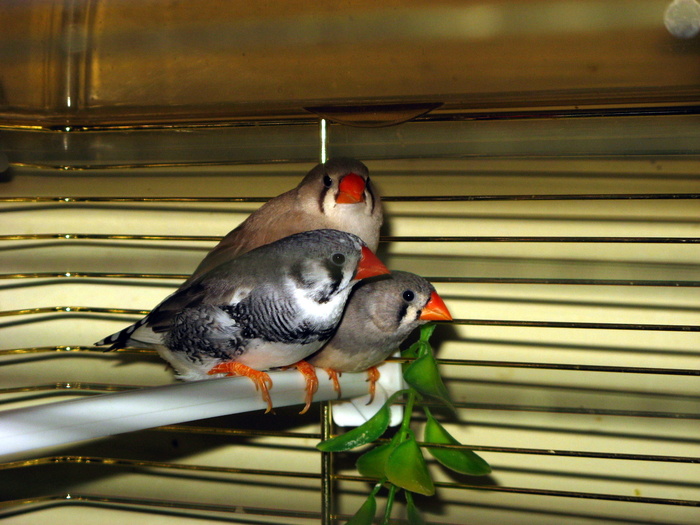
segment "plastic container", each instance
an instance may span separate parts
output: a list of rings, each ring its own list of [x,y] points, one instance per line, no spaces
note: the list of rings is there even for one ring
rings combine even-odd
[[[665,13],[671,2],[660,0],[517,1],[463,2],[421,0],[378,2],[363,0],[351,2],[194,2],[182,0],[28,0],[3,3],[0,9],[0,121],[6,125],[81,126],[229,121],[239,119],[311,116],[308,110],[352,108],[368,115],[359,121],[391,121],[395,116],[356,106],[399,104],[438,104],[445,111],[481,112],[516,108],[606,106],[682,105],[698,101],[699,44],[690,32],[673,29],[692,22],[693,9],[671,14],[680,20],[665,23]]]

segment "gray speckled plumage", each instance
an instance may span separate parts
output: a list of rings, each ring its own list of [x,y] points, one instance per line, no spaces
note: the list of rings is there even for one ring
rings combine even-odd
[[[370,181],[367,167],[360,161],[349,158],[334,158],[316,166],[304,177],[297,187],[270,200],[253,213],[242,223],[226,235],[198,266],[190,280],[239,255],[263,245],[296,233],[317,229],[335,229],[352,233],[360,237],[372,251],[376,253],[383,216],[380,198]],[[355,174],[364,180],[360,203],[336,203],[341,182],[347,174]]]
[[[139,322],[97,343],[114,347],[133,346],[155,346],[163,358],[173,366],[181,379],[190,380],[212,377],[206,373],[221,362],[235,361],[257,370],[292,365],[320,348],[331,336],[340,318],[362,256],[363,242],[355,235],[328,229],[299,233],[253,250],[200,275],[168,297]]]

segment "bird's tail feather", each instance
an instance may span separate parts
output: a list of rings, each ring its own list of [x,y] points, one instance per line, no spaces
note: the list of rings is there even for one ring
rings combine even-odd
[[[110,345],[107,350],[115,350],[129,346],[129,342],[133,333],[148,321],[148,315],[142,319],[120,331],[110,335],[95,343],[95,346],[105,346]]]

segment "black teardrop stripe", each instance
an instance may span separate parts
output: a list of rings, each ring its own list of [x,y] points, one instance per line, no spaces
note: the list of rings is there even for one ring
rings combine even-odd
[[[374,213],[375,205],[375,197],[372,188],[369,176],[366,181],[365,187],[369,195],[371,203],[370,206],[370,213],[372,214]]]
[[[312,296],[313,300],[320,304],[325,304],[336,294],[343,280],[343,266],[335,264],[330,260],[324,260],[323,265],[328,276],[328,284],[322,288]],[[304,274],[304,268],[303,263],[299,263],[292,266],[290,269],[289,275],[300,288],[307,289],[314,286],[313,280],[306,278]]]
[[[330,188],[324,185],[323,189],[322,189],[318,199],[319,210],[322,215],[325,215],[325,199],[328,192]]]
[[[401,325],[402,322],[408,311],[408,306],[409,305],[404,302],[402,302],[401,306],[399,309],[397,319],[397,325]]]
[[[316,297],[316,300],[321,304],[327,303],[336,293],[343,279],[343,267],[334,263],[330,260],[326,260],[324,263],[324,267],[326,268],[330,282],[329,281],[329,286],[324,289],[324,294],[320,297]]]

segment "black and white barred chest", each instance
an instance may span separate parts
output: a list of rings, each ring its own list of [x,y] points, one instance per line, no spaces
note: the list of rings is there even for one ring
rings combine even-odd
[[[286,302],[270,300],[268,301],[259,301],[255,305],[245,302],[221,307],[241,329],[241,336],[247,339],[260,339],[271,342],[295,344],[307,344],[319,341],[324,341],[331,337],[335,329],[335,323],[321,325],[304,318],[299,311]]]

